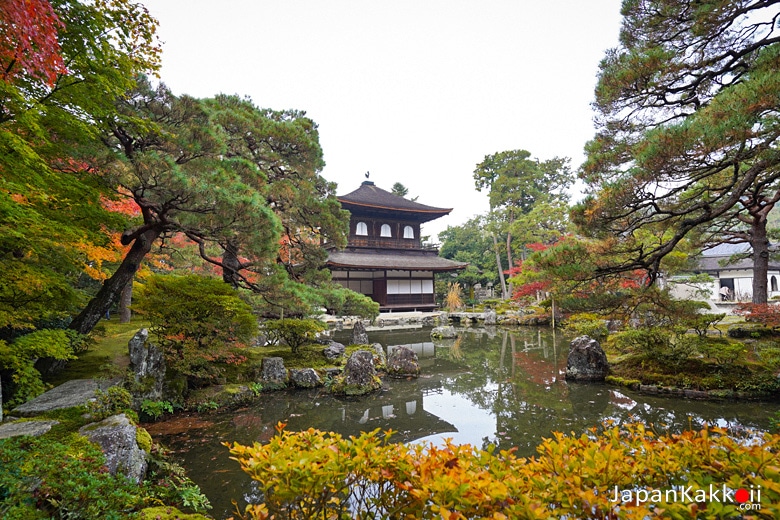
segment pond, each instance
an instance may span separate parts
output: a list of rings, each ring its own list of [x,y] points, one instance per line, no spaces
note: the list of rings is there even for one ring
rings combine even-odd
[[[163,422],[147,425],[155,440],[168,446],[214,505],[211,515],[222,519],[234,513],[233,499],[241,509],[256,495],[252,483],[220,443],[236,441],[245,444],[269,440],[278,421],[286,422],[288,430],[297,431],[312,427],[349,436],[379,428],[397,432],[392,438],[401,442],[439,441],[447,436],[457,443],[468,443],[482,448],[492,443],[504,450],[516,446],[518,455],[531,456],[542,439],[555,431],[580,433],[609,419],[617,423],[641,421],[661,431],[680,431],[707,423],[742,430],[768,430],[770,416],[780,409],[780,403],[691,400],[645,395],[602,384],[573,384],[564,381],[569,339],[548,328],[495,329],[463,328],[459,340],[430,340],[430,329],[369,332],[370,340],[387,346],[408,344],[417,352],[421,366],[421,377],[414,380],[385,380],[382,391],[362,398],[335,398],[323,390],[292,390],[265,394],[253,405],[233,411],[207,414],[182,414]],[[347,335],[336,340],[347,342]]]

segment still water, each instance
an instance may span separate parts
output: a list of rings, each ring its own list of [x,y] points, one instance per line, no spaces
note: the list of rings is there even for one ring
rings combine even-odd
[[[380,393],[360,398],[334,398],[324,390],[293,390],[266,394],[252,406],[224,413],[182,415],[148,427],[156,441],[167,445],[212,502],[214,516],[222,519],[234,513],[233,499],[241,509],[255,494],[251,481],[229,457],[228,450],[220,443],[236,441],[245,444],[267,441],[274,433],[278,421],[286,422],[288,430],[296,431],[311,427],[338,432],[346,436],[377,428],[397,431],[393,438],[401,442],[439,441],[444,437],[481,447],[496,443],[501,449],[516,447],[519,456],[534,455],[536,445],[553,431],[580,433],[609,419],[617,423],[643,421],[661,431],[678,431],[707,423],[737,429],[768,430],[768,418],[780,409],[780,403],[715,401],[702,401],[644,395],[607,385],[566,383],[564,377],[569,339],[547,328],[500,329],[464,328],[459,339],[430,341],[430,329],[369,332],[370,340],[391,349],[395,345],[409,345],[417,352],[421,366],[421,377],[415,380],[386,380]],[[336,340],[347,342],[347,335]]]

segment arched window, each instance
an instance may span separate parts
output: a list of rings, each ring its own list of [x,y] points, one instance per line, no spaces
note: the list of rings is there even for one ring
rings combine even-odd
[[[356,226],[356,235],[362,236],[366,236],[368,235],[368,231],[367,226],[365,222],[358,222]]]
[[[404,227],[403,239],[414,239],[414,231],[412,227],[408,225]]]
[[[771,276],[770,281],[771,291],[778,291],[778,284],[776,276],[772,275],[774,276]]]
[[[392,237],[391,228],[388,224],[384,224],[381,226],[380,235],[382,237]]]

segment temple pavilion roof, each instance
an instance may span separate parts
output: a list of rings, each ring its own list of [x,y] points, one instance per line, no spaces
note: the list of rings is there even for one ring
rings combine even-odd
[[[328,264],[329,268],[365,269],[395,269],[415,271],[432,271],[436,272],[457,270],[465,268],[468,264],[454,261],[430,254],[422,254],[418,251],[398,251],[388,252],[366,251],[329,251]]]
[[[373,214],[387,217],[391,217],[419,222],[427,222],[451,213],[452,208],[438,208],[422,204],[409,200],[380,188],[370,181],[364,181],[358,189],[345,195],[337,197],[343,208],[348,210],[355,215],[366,215]]]

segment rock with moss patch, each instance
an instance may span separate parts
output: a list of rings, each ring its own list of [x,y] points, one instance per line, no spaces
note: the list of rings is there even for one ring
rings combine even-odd
[[[760,324],[752,323],[743,323],[729,326],[727,333],[729,337],[738,339],[755,338],[755,339],[769,337],[776,335],[775,331]]]
[[[283,358],[279,357],[267,357],[262,360],[262,370],[260,382],[263,384],[263,388],[271,390],[286,388],[288,381],[288,373],[285,367]]]
[[[373,343],[372,348],[374,355],[374,363],[376,368],[385,368],[387,365],[387,357],[385,353],[384,347],[379,343]]]
[[[432,329],[430,334],[432,338],[436,339],[440,339],[457,338],[457,332],[453,326],[440,326]]]
[[[348,395],[365,395],[381,388],[381,380],[378,378],[374,364],[374,357],[373,353],[367,350],[358,350],[351,355],[347,361],[342,375],[337,378],[333,386],[333,392]]]
[[[7,422],[0,425],[0,439],[26,435],[29,436],[39,436],[48,432],[51,428],[59,423],[59,421],[53,420],[25,420],[23,421],[17,421]]]
[[[345,354],[346,348],[343,344],[333,341],[331,341],[328,346],[324,348],[322,352],[326,359],[330,361],[335,361],[341,358]]]
[[[292,369],[290,372],[290,379],[294,386],[300,388],[313,388],[323,386],[322,380],[317,372],[312,368],[304,368],[302,369]]]
[[[136,427],[124,413],[110,417],[102,421],[86,425],[80,429],[79,433],[100,446],[106,458],[106,466],[111,475],[121,473],[136,483],[140,483],[146,474],[147,464],[147,453],[138,446]]]
[[[576,338],[571,342],[567,362],[566,372],[565,376],[566,380],[581,381],[604,381],[609,371],[609,367],[606,355],[597,340],[593,339],[585,335]]]
[[[128,341],[128,348],[130,360],[129,368],[131,380],[128,386],[133,396],[133,403],[135,408],[139,408],[141,403],[146,400],[157,401],[162,400],[165,381],[166,367],[162,349],[148,342],[148,329],[142,328]]]
[[[420,368],[417,354],[412,349],[405,346],[396,346],[390,353],[387,362],[387,374],[392,377],[399,378],[418,377],[420,372]]]
[[[354,324],[352,334],[352,345],[362,345],[369,344],[369,340],[368,335],[366,331],[365,326],[361,320],[357,320]]]
[[[80,379],[68,381],[21,405],[13,410],[14,415],[27,417],[41,414],[49,411],[70,408],[83,405],[94,399],[97,390],[106,390],[117,382],[91,379]]]

